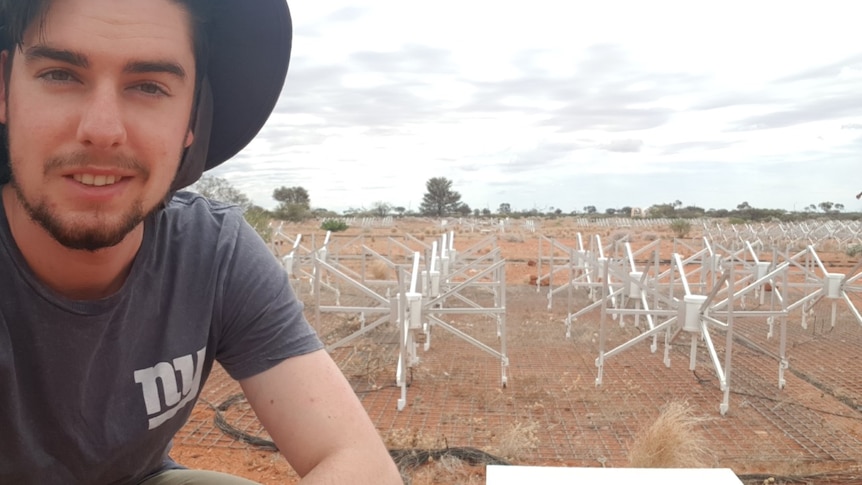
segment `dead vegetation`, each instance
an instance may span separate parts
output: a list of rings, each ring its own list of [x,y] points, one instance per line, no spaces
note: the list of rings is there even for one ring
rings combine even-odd
[[[446,455],[418,470],[408,478],[410,485],[443,484],[479,485],[485,483],[485,479],[484,466],[471,466],[466,464],[460,459],[454,456]],[[409,483],[406,479],[404,483]]]
[[[450,447],[445,437],[431,435],[419,428],[398,428],[388,430],[382,434],[384,441],[402,473],[405,482],[413,485],[434,484],[459,484],[484,483],[484,467],[489,464],[505,464],[526,462],[539,445],[539,423],[532,420],[523,420],[502,425],[492,430],[492,435],[496,437],[496,445],[488,447],[488,451],[467,447],[456,446]]]
[[[382,261],[377,260],[372,262],[369,266],[369,271],[373,279],[380,280],[386,280],[390,278],[390,268]]]
[[[530,452],[538,448],[539,440],[537,436],[537,432],[539,427],[538,423],[534,421],[518,421],[504,427],[498,438],[498,443],[496,447],[497,454],[504,459],[515,462],[521,462],[527,458]]]
[[[665,406],[655,421],[641,430],[632,443],[629,450],[630,466],[637,468],[698,468],[710,466],[710,454],[701,424],[708,418],[699,417],[694,415],[692,407],[686,401],[672,401]]]

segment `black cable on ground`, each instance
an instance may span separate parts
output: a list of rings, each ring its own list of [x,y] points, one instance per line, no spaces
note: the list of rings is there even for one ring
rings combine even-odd
[[[506,460],[473,447],[447,447],[439,449],[390,449],[389,453],[399,469],[407,484],[409,480],[409,472],[424,465],[448,457],[456,458],[471,466],[490,465],[512,465]],[[862,472],[854,470],[842,472],[826,472],[819,474],[788,476],[765,474],[745,474],[737,475],[739,479],[746,482],[797,484],[816,483],[820,481],[836,484],[862,483]],[[266,451],[279,451],[274,442],[245,432],[228,423],[224,416],[225,412],[232,406],[245,400],[245,396],[241,392],[230,396],[218,405],[214,405],[203,399],[200,400],[211,407],[215,413],[214,424],[226,435],[236,440],[256,447]],[[751,396],[764,398],[766,396]]]
[[[278,451],[277,447],[273,441],[256,436],[239,429],[227,422],[224,416],[224,412],[234,405],[245,400],[245,396],[241,392],[230,396],[220,404],[216,406],[203,399],[200,400],[209,406],[214,410],[214,416],[213,421],[215,426],[219,429],[226,435],[236,440],[259,448],[266,451]]]
[[[862,420],[862,414],[858,415],[852,415],[830,411],[813,407],[799,402],[795,402],[763,395],[748,393],[741,391],[731,390],[729,393],[742,396],[762,399],[805,409],[818,413],[854,420]],[[831,389],[823,383],[791,367],[787,369],[790,373],[812,385],[824,393],[837,400],[853,411],[858,413],[862,413],[862,408],[855,406],[846,398],[838,395]],[[750,350],[754,351],[771,358],[778,359],[775,355],[746,338],[734,334],[734,340]],[[708,384],[710,380],[701,378],[696,372],[692,371],[699,384]]]
[[[416,468],[432,461],[437,461],[445,457],[451,457],[456,458],[472,466],[483,465],[512,465],[508,461],[473,447],[448,447],[440,449],[393,449],[389,450],[390,455],[401,470],[407,470]]]
[[[402,473],[416,468],[433,461],[437,461],[445,457],[454,457],[472,466],[483,465],[511,465],[506,460],[473,447],[448,447],[440,449],[390,449],[389,453]],[[256,436],[239,429],[227,422],[223,414],[232,406],[245,400],[245,396],[241,392],[230,396],[218,405],[214,405],[203,399],[200,400],[214,410],[214,424],[226,435],[236,440],[256,447],[266,451],[278,451],[277,447],[273,441]]]

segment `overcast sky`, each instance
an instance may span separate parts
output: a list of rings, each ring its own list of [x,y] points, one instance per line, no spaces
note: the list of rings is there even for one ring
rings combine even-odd
[[[855,197],[862,185],[862,51],[858,4],[853,1],[715,1],[437,0],[431,3],[405,0],[291,1],[294,24],[293,54],[287,81],[275,111],[257,139],[234,159],[210,173],[228,179],[261,206],[274,208],[273,188],[299,186],[309,191],[312,207],[341,211],[352,208],[371,208],[376,201],[418,210],[428,178],[446,176],[471,208],[496,210],[502,202],[515,210],[581,210],[588,205],[603,209],[680,201],[705,208],[733,208],[745,200],[753,207],[797,209],[824,201],[843,203],[848,210],[862,210]]]

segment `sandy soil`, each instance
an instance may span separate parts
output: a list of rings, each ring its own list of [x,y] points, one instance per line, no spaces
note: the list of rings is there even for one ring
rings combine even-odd
[[[447,231],[455,232],[455,247],[461,253],[494,237],[506,262],[506,314],[510,364],[508,387],[499,386],[500,362],[451,336],[437,334],[435,344],[412,374],[408,408],[396,412],[390,334],[382,332],[354,345],[366,351],[364,371],[357,371],[357,349],[350,356],[338,349],[332,354],[359,393],[367,410],[390,447],[430,449],[470,445],[509,458],[513,463],[582,466],[626,466],[629,446],[639,431],[653,420],[663,404],[676,399],[690,402],[698,415],[708,419],[702,428],[714,452],[713,466],[730,467],[740,474],[766,473],[793,476],[853,469],[862,458],[862,413],[847,406],[862,401],[862,389],[851,384],[862,374],[862,365],[850,358],[826,364],[817,356],[862,343],[862,331],[850,321],[834,332],[823,326],[829,310],[817,309],[815,326],[804,331],[791,324],[792,371],[787,373],[788,385],[782,392],[773,385],[776,363],[752,347],[735,346],[738,376],[730,414],[723,417],[716,411],[722,392],[702,343],[698,355],[698,371],[688,371],[688,344],[674,347],[673,364],[669,369],[644,344],[606,363],[603,387],[595,387],[598,321],[594,314],[575,325],[571,340],[564,337],[567,296],[559,295],[549,310],[547,292],[567,279],[564,271],[537,288],[535,281],[551,271],[549,256],[565,257],[565,253],[552,251],[549,237],[564,247],[576,248],[578,232],[585,241],[597,233],[605,244],[628,239],[635,250],[661,240],[659,257],[665,265],[676,247],[667,227],[626,228],[578,227],[570,220],[550,220],[533,227],[514,224],[504,232],[478,227],[448,225],[445,229],[429,221],[397,221],[393,226],[355,228],[333,240],[333,247],[346,240],[344,248],[366,246],[381,254],[393,254],[392,239],[413,246],[419,241],[428,244]],[[211,425],[212,408],[198,403],[192,420],[177,440],[172,456],[186,466],[224,471],[265,483],[295,483],[298,479],[280,455],[217,436]],[[408,474],[412,483],[484,483],[484,468],[446,459],[419,468]],[[205,388],[202,398],[216,404],[231,390],[222,378],[215,374]],[[478,319],[452,317],[454,322],[493,345],[499,344]],[[305,225],[284,227],[284,234],[304,233],[304,245],[324,240],[321,230]],[[837,272],[855,263],[837,251],[821,254]],[[751,327],[752,341],[774,350],[775,342],[766,340],[758,325],[740,323],[741,334]],[[614,338],[622,342],[644,329],[615,326]],[[698,245],[696,231],[688,242]],[[574,303],[587,305],[582,294]],[[276,248],[282,254],[289,243]],[[840,371],[841,379],[828,377]]]

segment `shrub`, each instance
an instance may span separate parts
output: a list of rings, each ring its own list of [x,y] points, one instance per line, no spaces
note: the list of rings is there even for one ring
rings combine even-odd
[[[347,223],[342,220],[336,219],[328,219],[323,221],[321,225],[321,229],[328,231],[335,232],[340,232],[345,230],[349,227]]]
[[[677,238],[684,238],[688,235],[691,230],[691,225],[688,221],[681,219],[676,219],[670,223],[670,228]]]
[[[851,257],[855,257],[861,254],[862,254],[862,244],[857,244],[847,248],[846,251],[847,256]]]

